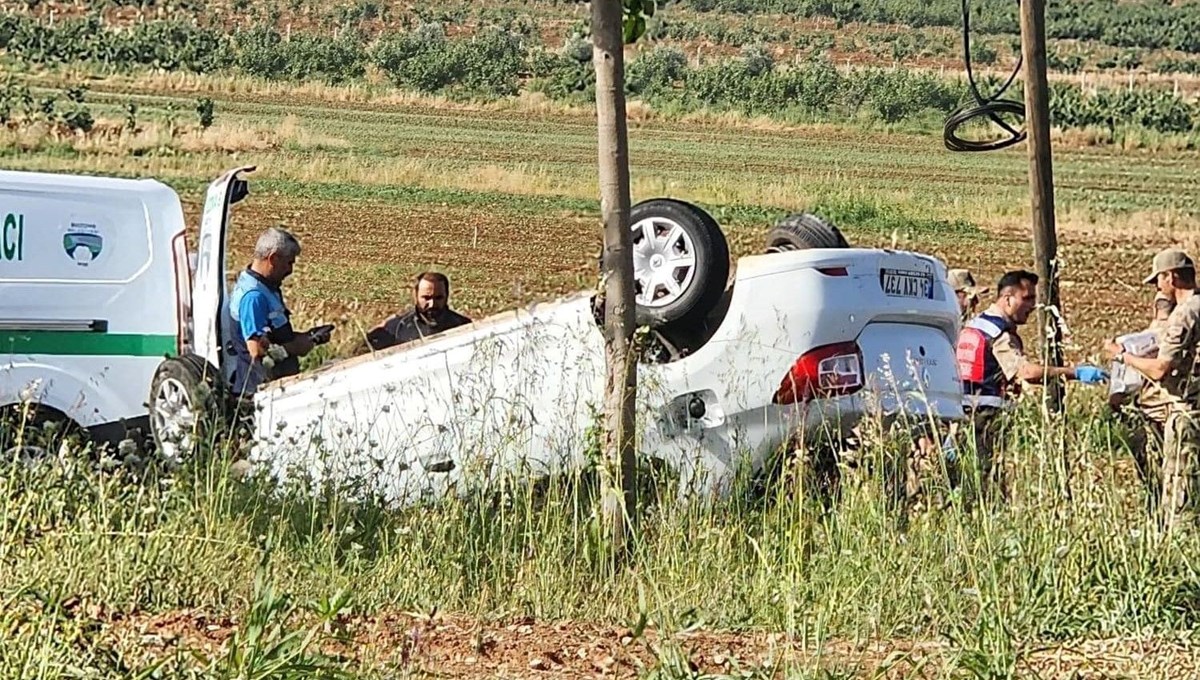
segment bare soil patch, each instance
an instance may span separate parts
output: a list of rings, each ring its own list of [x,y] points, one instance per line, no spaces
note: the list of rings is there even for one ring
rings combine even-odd
[[[697,630],[668,634],[648,628],[639,635],[627,627],[574,621],[549,622],[521,616],[487,620],[461,615],[392,612],[371,616],[342,616],[328,629],[322,650],[358,665],[424,674],[468,678],[633,678],[658,665],[685,673],[735,677],[752,671],[773,678],[792,671],[826,669],[862,677],[915,678],[941,677],[958,667],[964,651],[941,641],[884,640],[805,642],[780,633]],[[1194,677],[1200,670],[1194,645],[1180,641],[1117,638],[1044,645],[1033,643],[1016,645],[1015,668],[1018,676],[1043,678]],[[101,638],[125,654],[154,659],[179,648],[200,650],[207,655],[219,653],[239,624],[234,618],[212,616],[196,610],[179,610],[161,614],[111,618]]]
[[[473,319],[594,286],[600,242],[598,224],[584,215],[551,213],[513,214],[476,206],[431,205],[398,205],[314,201],[269,195],[254,197],[236,210],[227,267],[236,271],[248,262],[259,231],[270,224],[285,224],[299,236],[305,249],[287,292],[301,323],[352,318],[369,324],[408,304],[411,277],[429,266],[451,273],[453,305]],[[1147,223],[1132,239],[1127,225],[1120,228],[1067,224],[1060,231],[1060,254],[1063,260],[1062,297],[1076,361],[1097,353],[1104,338],[1140,329],[1149,323],[1153,289],[1141,284],[1156,250],[1174,244],[1195,250],[1200,246],[1200,233],[1166,224]],[[989,235],[975,247],[964,250],[961,239],[943,240],[934,235],[904,245],[942,258],[950,267],[969,267],[980,281],[993,282],[1007,269],[1032,266],[1032,241],[1027,226],[1007,219],[983,226]],[[735,257],[748,255],[759,240],[730,234]],[[198,204],[192,198],[184,205],[188,224],[198,224]],[[885,245],[877,234],[855,240],[868,245]]]

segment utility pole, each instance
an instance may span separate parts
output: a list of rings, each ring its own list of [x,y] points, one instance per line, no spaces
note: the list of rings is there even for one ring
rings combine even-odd
[[[1038,294],[1040,309],[1038,319],[1043,339],[1047,344],[1046,361],[1053,366],[1062,366],[1062,327],[1057,317],[1061,312],[1058,287],[1057,246],[1049,109],[1049,90],[1046,65],[1045,0],[1020,0],[1021,37],[1024,68],[1026,121],[1030,169],[1029,176],[1034,237],[1034,252],[1039,279]],[[1061,382],[1054,380],[1045,385],[1051,413],[1061,413],[1063,406],[1063,391]]]

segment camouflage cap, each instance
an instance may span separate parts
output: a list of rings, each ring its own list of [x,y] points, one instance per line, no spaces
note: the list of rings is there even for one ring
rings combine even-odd
[[[1169,248],[1159,252],[1153,259],[1151,274],[1144,280],[1144,284],[1150,284],[1155,283],[1157,276],[1161,273],[1178,269],[1194,269],[1194,262],[1183,250],[1176,248]]]
[[[965,292],[969,295],[982,295],[987,293],[990,288],[986,286],[978,287],[972,273],[967,269],[959,268],[949,270],[947,276],[948,280],[955,292]]]

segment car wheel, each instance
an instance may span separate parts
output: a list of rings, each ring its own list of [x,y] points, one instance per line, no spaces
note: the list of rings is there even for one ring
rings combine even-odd
[[[631,208],[630,222],[632,235],[636,323],[656,329],[702,319],[719,300],[726,287],[730,269],[728,242],[714,218],[697,206],[675,199],[651,199],[637,204]]]
[[[810,213],[796,213],[779,220],[768,232],[766,238],[766,253],[776,253],[797,250],[831,248],[850,248],[848,241],[836,226]]]
[[[221,418],[221,388],[218,382],[218,372],[208,361],[196,355],[185,355],[167,359],[161,363],[152,380],[149,408],[151,429],[156,448],[161,456],[170,463],[177,465],[195,456],[199,450],[200,441]]]

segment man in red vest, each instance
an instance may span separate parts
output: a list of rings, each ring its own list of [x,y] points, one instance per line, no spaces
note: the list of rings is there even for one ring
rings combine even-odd
[[[1017,270],[1004,273],[996,287],[996,299],[988,308],[965,324],[960,333],[957,346],[957,360],[964,391],[964,411],[973,425],[975,446],[979,463],[983,496],[990,497],[992,484],[999,485],[1002,497],[1009,499],[1008,480],[1004,465],[995,460],[995,444],[1001,433],[1002,416],[1013,406],[1023,382],[1040,383],[1059,378],[1094,384],[1103,382],[1107,376],[1099,367],[1087,365],[1046,366],[1031,360],[1024,354],[1024,343],[1016,329],[1026,323],[1037,302],[1038,276],[1032,272]]]

